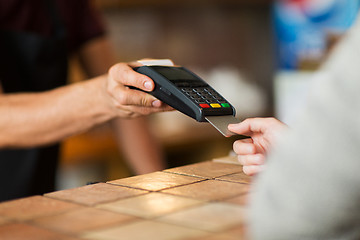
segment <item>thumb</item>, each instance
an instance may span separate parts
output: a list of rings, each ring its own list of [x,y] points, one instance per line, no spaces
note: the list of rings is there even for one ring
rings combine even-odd
[[[228,130],[234,133],[241,135],[247,135],[245,134],[249,131],[247,131],[246,125],[242,124],[244,123],[242,121],[241,123],[231,124],[228,125]]]
[[[110,68],[109,73],[109,78],[110,78],[115,82],[122,85],[129,86],[133,86],[137,88],[141,89],[145,91],[151,91],[153,90],[155,85],[151,78],[148,77],[133,70],[131,66],[127,64],[123,63],[118,63]]]
[[[254,132],[258,132],[261,125],[261,120],[256,118],[249,118],[237,124],[229,124],[228,129],[233,132],[242,135],[251,136]]]

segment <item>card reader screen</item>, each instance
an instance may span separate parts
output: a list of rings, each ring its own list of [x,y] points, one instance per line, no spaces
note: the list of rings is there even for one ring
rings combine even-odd
[[[173,82],[174,82],[177,80],[198,80],[196,77],[186,71],[181,69],[182,68],[172,68],[160,67],[155,70],[166,78]]]

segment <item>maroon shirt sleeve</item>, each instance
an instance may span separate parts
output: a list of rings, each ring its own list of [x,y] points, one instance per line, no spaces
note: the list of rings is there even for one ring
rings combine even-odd
[[[60,11],[61,17],[63,19],[66,30],[67,38],[67,43],[69,51],[72,52],[78,50],[78,48],[88,41],[101,36],[105,36],[105,29],[103,21],[100,14],[94,6],[87,0],[57,0],[57,5]]]

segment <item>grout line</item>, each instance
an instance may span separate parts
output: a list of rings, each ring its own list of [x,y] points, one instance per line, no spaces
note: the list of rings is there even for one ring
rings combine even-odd
[[[185,173],[171,172],[167,172],[167,170],[164,170],[163,172],[175,174],[179,175],[188,176],[200,178],[205,179],[213,179],[217,178],[231,175],[235,174],[242,173],[242,171],[230,173],[225,173],[227,174],[212,177],[208,177],[196,175],[187,174]]]
[[[143,220],[143,219],[136,216],[130,215],[128,215],[135,218],[133,219],[122,223],[121,221],[109,224],[105,226],[97,227],[95,228],[82,231],[76,234],[76,237],[80,237],[85,234],[91,232],[103,231],[104,230],[119,227],[121,227],[132,224],[139,221]],[[111,213],[115,213],[119,214],[120,213],[114,212]]]
[[[216,178],[213,180],[219,181],[228,182],[240,184],[245,185],[252,185],[249,183],[245,182],[231,181],[233,180],[220,179]]]
[[[201,179],[201,180],[189,183],[186,183],[170,187],[163,188],[156,190],[149,190],[136,187],[124,185],[116,183],[106,183],[109,184],[117,186],[126,187],[139,190],[143,190],[151,192],[161,192],[161,191],[170,189],[183,186],[194,184],[201,182],[203,182],[211,179]]]
[[[193,175],[184,173],[175,172],[171,172],[167,170],[163,170],[163,172],[171,174],[174,174],[183,176],[194,177],[204,179],[211,179],[208,177],[201,176],[197,175]]]
[[[43,196],[48,198],[57,200],[70,203],[74,203],[81,206],[86,207],[95,207],[101,204],[104,204],[117,201],[123,199],[125,199],[137,196],[148,194],[151,191],[146,190],[147,191],[143,193],[141,193],[134,195],[129,196],[121,197],[114,199],[101,202],[93,204],[90,204],[80,203],[73,200],[65,199],[60,199],[55,197],[49,196]],[[136,190],[140,190],[146,191],[144,190],[142,189],[138,189]],[[115,185],[118,186],[120,185]],[[134,188],[129,188],[132,189]]]

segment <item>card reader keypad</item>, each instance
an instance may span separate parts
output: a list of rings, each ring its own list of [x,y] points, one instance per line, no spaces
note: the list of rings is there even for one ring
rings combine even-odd
[[[235,108],[228,102],[215,90],[203,80],[195,74],[183,67],[157,66],[142,66],[135,69],[136,71],[152,78],[155,84],[155,89],[149,93],[152,95],[183,113],[195,119],[199,122],[204,122],[208,121],[205,117],[217,116],[235,115]]]
[[[226,108],[230,107],[230,105],[223,97],[210,87],[197,87],[193,88],[187,87],[183,87],[185,88],[181,88],[181,91],[185,93],[188,96],[197,104],[202,108]]]

